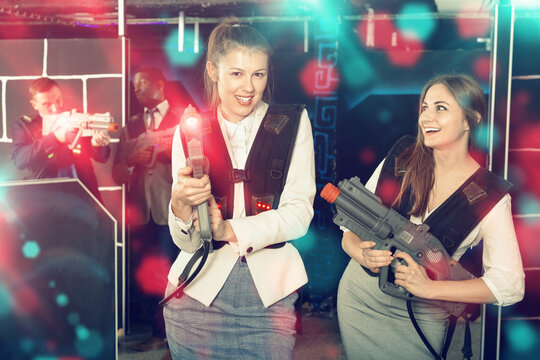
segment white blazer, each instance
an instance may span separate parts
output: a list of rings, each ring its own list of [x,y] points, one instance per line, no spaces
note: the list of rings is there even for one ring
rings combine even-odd
[[[306,233],[313,216],[313,202],[316,190],[315,177],[313,140],[310,122],[306,110],[302,114],[285,186],[277,209],[246,217],[243,196],[243,183],[235,183],[234,216],[229,221],[236,235],[238,243],[229,243],[210,254],[202,270],[185,289],[186,294],[209,307],[218,294],[239,257],[244,255],[263,305],[267,307],[289,295],[307,282],[307,276],[303,262],[298,251],[290,242],[278,249],[264,249],[269,245],[299,238]],[[187,224],[175,217],[169,204],[169,225],[173,241],[182,250],[170,269],[168,280],[174,285],[178,285],[178,278],[193,254],[201,245],[200,235],[195,230],[190,219]],[[268,107],[266,103],[260,101],[253,112],[241,122],[246,130],[246,148],[249,153],[256,134]],[[172,169],[173,183],[177,181],[177,173],[180,168],[186,166],[186,160],[177,127],[173,143],[172,160]],[[232,145],[227,134],[227,125],[222,117],[218,116],[221,128],[233,166],[243,170],[243,164],[237,163],[232,150]]]

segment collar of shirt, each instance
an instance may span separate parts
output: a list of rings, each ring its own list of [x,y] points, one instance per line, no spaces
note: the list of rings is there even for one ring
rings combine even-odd
[[[263,115],[268,106],[264,102],[260,101],[251,113],[247,117],[240,121],[235,123],[229,121],[224,118],[220,107],[218,107],[217,116],[223,132],[226,137],[226,142],[229,149],[229,153],[233,159],[231,159],[234,167],[240,169],[244,169],[248,153],[256,134],[252,134],[252,130],[253,128],[257,129],[261,119],[261,111]]]
[[[165,100],[159,104],[154,108],[158,110],[154,113],[154,129],[158,129],[164,116],[168,111],[170,106],[167,100]],[[147,127],[150,125],[150,119],[149,112],[151,109],[145,107],[144,109],[145,119],[145,123]]]

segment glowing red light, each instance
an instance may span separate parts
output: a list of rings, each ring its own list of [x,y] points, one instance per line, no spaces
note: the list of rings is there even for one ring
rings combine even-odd
[[[375,151],[371,148],[365,148],[360,151],[358,155],[359,159],[362,164],[369,165],[374,163],[376,159],[376,155]]]
[[[491,75],[491,63],[489,55],[484,55],[476,59],[476,60],[473,66],[475,77],[479,80],[488,81]]]
[[[167,284],[167,276],[171,265],[166,256],[152,255],[144,258],[135,272],[135,277],[137,282],[144,293],[162,296]]]
[[[337,88],[340,78],[336,66],[332,62],[323,60],[324,61],[310,60],[298,75],[303,89],[306,95],[314,97],[316,94],[325,93],[333,93]]]
[[[259,211],[266,211],[271,209],[271,205],[262,202],[258,202],[257,201],[256,206]]]
[[[412,67],[418,62],[421,57],[423,53],[423,44],[419,41],[410,39],[404,40],[403,38],[403,42],[398,46],[392,50],[388,50],[387,53],[388,58],[393,65],[404,67]]]
[[[396,181],[392,180],[384,180],[386,181],[381,181],[380,188],[380,197],[383,202],[383,203],[390,204],[395,200],[395,197],[398,193],[400,188],[400,184]]]
[[[199,121],[197,117],[191,116],[185,119],[184,118],[185,124],[185,125],[191,128],[193,128],[197,126]]]
[[[389,14],[381,13],[377,13],[377,19],[367,19],[360,22],[359,23],[357,28],[360,39],[363,45],[367,47],[371,47],[375,49],[390,49],[394,46],[393,42],[399,31],[389,16],[388,18],[384,18],[384,16]]]
[[[491,20],[488,18],[467,18],[458,16],[455,21],[456,21],[457,28],[459,36],[466,39],[471,38],[480,37],[488,35],[491,24]]]

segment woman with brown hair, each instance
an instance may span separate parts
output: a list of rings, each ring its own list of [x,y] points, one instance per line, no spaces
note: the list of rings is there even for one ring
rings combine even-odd
[[[444,245],[453,259],[459,260],[465,252],[483,240],[484,250],[482,259],[483,275],[471,280],[453,281],[436,281],[431,279],[424,268],[406,253],[372,249],[376,243],[363,240],[345,228],[341,245],[351,259],[341,279],[338,292],[338,317],[345,350],[349,359],[428,359],[434,357],[417,333],[407,310],[406,300],[384,294],[378,287],[378,272],[399,258],[406,263],[395,266],[395,284],[401,286],[420,300],[411,302],[414,314],[423,333],[434,350],[440,355],[447,329],[449,314],[430,299],[464,303],[511,305],[521,300],[524,293],[524,274],[512,218],[508,183],[485,169],[471,156],[470,149],[473,131],[484,118],[486,110],[485,96],[479,84],[467,75],[442,75],[431,80],[425,85],[420,98],[417,138],[413,139],[402,138],[392,149],[366,184],[366,188],[378,195],[385,204],[392,207],[415,224],[430,224],[430,230]],[[457,205],[472,210],[475,202],[467,200],[483,200],[482,213],[476,211],[464,217],[468,210],[456,212]],[[388,195],[389,183],[394,183],[397,190]],[[480,189],[475,195],[471,197],[471,190]]]

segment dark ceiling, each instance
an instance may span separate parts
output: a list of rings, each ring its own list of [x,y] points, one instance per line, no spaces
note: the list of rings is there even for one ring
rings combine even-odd
[[[399,10],[405,3],[401,0],[125,0],[125,13],[128,24],[144,19],[162,19],[178,17],[179,12],[184,11],[186,17],[217,18],[230,15],[234,15],[239,17],[252,16],[308,16],[312,11],[315,3],[325,3],[341,15],[354,14],[364,14],[368,7],[393,13]],[[30,24],[34,25],[53,24],[61,25],[90,24],[115,21],[118,15],[118,0],[79,0],[75,1],[57,0],[0,0],[0,24]],[[415,3],[423,3],[428,5],[433,11],[437,11],[436,0],[416,0]],[[473,2],[484,0],[468,0]],[[437,0],[441,1],[455,1],[453,0]]]

